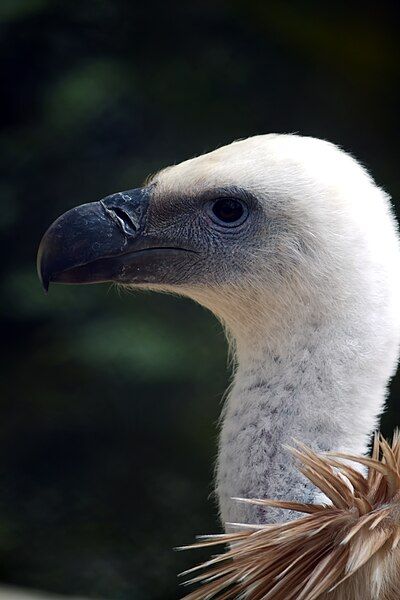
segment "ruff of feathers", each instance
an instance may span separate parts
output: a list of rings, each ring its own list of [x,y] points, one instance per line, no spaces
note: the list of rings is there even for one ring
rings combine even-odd
[[[264,508],[273,507],[305,514],[298,519],[271,525],[234,525],[235,533],[201,536],[199,542],[184,549],[226,545],[226,551],[203,564],[183,573],[191,576],[189,584],[197,584],[197,589],[186,596],[184,600],[230,600],[242,598],[248,600],[398,600],[400,596],[400,434],[396,431],[391,445],[377,434],[374,439],[371,458],[339,453],[317,454],[301,443],[291,451],[298,461],[298,469],[331,501],[332,505],[310,504],[272,500],[239,499]],[[364,465],[367,469],[365,476],[350,465],[348,461]]]

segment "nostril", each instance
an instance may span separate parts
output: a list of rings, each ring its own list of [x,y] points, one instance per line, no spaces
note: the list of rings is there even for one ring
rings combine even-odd
[[[123,230],[126,234],[131,235],[136,235],[139,228],[139,222],[131,215],[120,207],[116,206],[108,207],[103,203],[103,207],[110,216]]]
[[[120,220],[123,222],[124,226],[128,229],[132,228],[135,232],[137,228],[131,217],[120,208],[116,207],[112,209]]]

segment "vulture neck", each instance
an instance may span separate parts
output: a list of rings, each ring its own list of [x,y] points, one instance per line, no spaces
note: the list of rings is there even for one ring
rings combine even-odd
[[[260,523],[281,520],[280,510],[266,510],[233,500],[231,498],[270,498],[309,502],[320,501],[312,487],[296,469],[294,460],[284,445],[293,445],[298,440],[318,451],[345,451],[353,453],[365,453],[372,432],[382,411],[389,372],[379,365],[379,352],[386,350],[375,343],[373,330],[364,324],[366,315],[356,307],[356,311],[338,311],[336,315],[310,310],[291,319],[281,319],[281,325],[262,327],[249,327],[247,336],[235,331],[237,366],[233,384],[223,412],[217,475],[217,490],[223,523]]]

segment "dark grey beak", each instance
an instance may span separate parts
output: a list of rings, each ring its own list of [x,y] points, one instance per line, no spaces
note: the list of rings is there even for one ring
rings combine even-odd
[[[140,260],[140,252],[148,245],[141,235],[145,226],[149,197],[149,188],[141,188],[118,193],[97,202],[81,205],[66,212],[52,224],[43,237],[38,250],[37,265],[39,277],[45,290],[48,290],[50,282],[71,283],[73,284],[131,280],[133,276],[129,269],[146,270],[145,261]],[[132,252],[137,253],[138,259],[133,266],[127,258]]]

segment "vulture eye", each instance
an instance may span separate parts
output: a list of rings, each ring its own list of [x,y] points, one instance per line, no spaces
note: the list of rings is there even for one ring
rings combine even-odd
[[[217,224],[226,227],[234,227],[243,223],[248,214],[247,206],[239,200],[234,198],[219,198],[212,203],[210,207],[210,215],[213,221]]]

